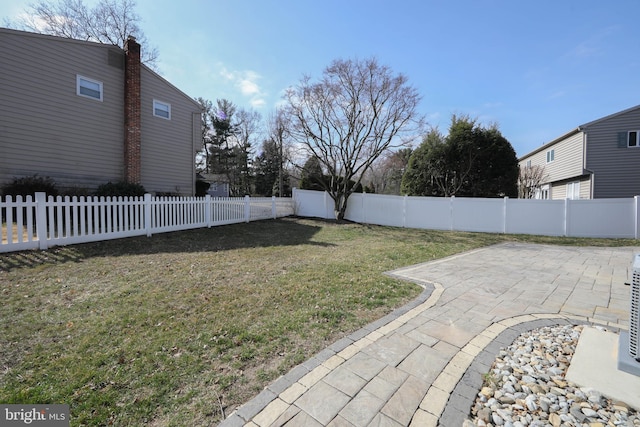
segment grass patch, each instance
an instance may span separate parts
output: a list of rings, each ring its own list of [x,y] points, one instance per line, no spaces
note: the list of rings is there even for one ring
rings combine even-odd
[[[289,218],[274,220],[58,248],[0,255],[0,403],[68,403],[71,407],[71,425],[211,425],[262,390],[264,386],[336,340],[415,298],[422,291],[420,287],[383,276],[385,271],[508,240],[570,245],[636,245],[632,240],[550,238],[428,231]]]
[[[12,242],[19,242],[19,235],[21,235],[23,241],[28,241],[29,237],[26,225],[18,225],[17,223],[13,223],[9,226],[5,221],[0,224],[0,236],[2,236],[2,243],[6,244],[8,241],[8,237],[9,227],[11,227],[12,238]],[[35,225],[34,230],[32,238],[35,238]]]

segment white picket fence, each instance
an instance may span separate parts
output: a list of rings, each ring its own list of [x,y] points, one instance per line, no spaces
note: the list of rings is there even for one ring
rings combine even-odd
[[[577,200],[541,200],[500,198],[414,197],[356,193],[349,198],[345,218],[353,222],[381,225],[423,229],[558,236],[617,238],[639,238],[640,226],[640,198]],[[295,190],[294,199],[298,215],[328,219],[335,219],[333,201],[326,192],[302,190]]]
[[[54,197],[38,192],[35,197],[29,196],[6,197],[4,201],[0,198],[0,215],[2,219],[0,253],[31,249],[45,249],[57,245],[65,245],[143,235],[149,236],[159,233],[268,219],[292,215],[294,208],[291,198],[255,198],[247,196],[243,198],[181,197],[154,197],[147,193],[144,197]]]

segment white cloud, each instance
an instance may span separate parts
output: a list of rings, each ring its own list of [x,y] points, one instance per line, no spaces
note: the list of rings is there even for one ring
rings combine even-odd
[[[17,15],[17,22],[25,23],[32,27],[34,31],[45,32],[49,26],[45,20],[36,15],[23,11]],[[57,21],[61,22],[65,21],[63,17],[56,16],[51,18],[53,21]],[[32,31],[30,28],[28,31]]]
[[[251,106],[256,109],[264,107],[266,105],[266,101],[262,98],[255,98],[250,101]]]
[[[234,80],[235,78],[235,74],[229,71],[224,67],[219,72],[221,76],[227,80]]]
[[[237,71],[231,71],[223,66],[219,71],[220,76],[237,89],[238,89],[242,96],[248,99],[250,105],[255,108],[260,108],[267,104],[263,96],[265,95],[258,82],[262,78],[259,74],[251,70]]]
[[[244,95],[248,96],[252,96],[260,93],[260,90],[256,82],[252,81],[248,79],[242,79],[244,80],[240,80],[237,84],[243,94]]]

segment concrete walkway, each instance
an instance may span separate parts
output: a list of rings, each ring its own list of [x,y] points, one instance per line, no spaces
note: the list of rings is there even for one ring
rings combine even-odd
[[[426,290],[417,300],[334,344],[268,386],[264,391],[230,415],[221,426],[374,426],[461,426],[499,349],[510,344],[524,331],[547,325],[590,323],[604,325],[613,330],[628,329],[630,290],[625,284],[633,256],[640,248],[582,248],[510,243],[490,247],[390,272],[391,276],[421,284]]]

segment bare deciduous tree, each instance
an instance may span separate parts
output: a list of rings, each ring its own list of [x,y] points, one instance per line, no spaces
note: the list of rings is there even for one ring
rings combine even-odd
[[[213,126],[211,117],[213,113],[213,105],[212,101],[199,97],[194,100],[200,105],[202,110],[201,119],[201,131],[202,151],[197,154],[196,159],[196,169],[200,172],[210,173],[210,152],[209,147],[212,142],[213,132]]]
[[[285,143],[288,136],[289,128],[288,130],[287,118],[283,109],[279,108],[269,116],[267,125],[268,127],[268,136],[276,145],[278,153],[278,164],[279,162],[277,187],[278,189],[278,195],[282,198],[284,189],[284,169],[285,159],[288,158],[287,151],[285,147]]]
[[[530,166],[520,167],[518,179],[518,197],[526,199],[534,198],[537,190],[540,188],[540,184],[543,183],[546,178],[544,166],[534,165]]]
[[[410,148],[403,148],[396,151],[389,151],[378,159],[370,170],[367,176],[368,186],[373,188],[375,193],[401,195],[401,183],[403,175],[406,169],[413,150]]]
[[[336,219],[343,220],[348,199],[374,161],[388,149],[408,145],[419,133],[423,120],[418,114],[417,109],[420,97],[415,89],[407,83],[407,78],[401,74],[394,75],[390,68],[378,64],[376,59],[361,60],[337,60],[325,69],[319,82],[315,83],[307,76],[297,86],[289,89],[285,96],[287,101],[293,139],[302,144],[310,155],[318,158],[330,179],[324,186],[333,200]]]
[[[59,0],[55,2],[41,0],[37,3],[32,4],[25,11],[25,15],[15,23],[7,22],[8,26],[34,32],[69,38],[115,45],[123,48],[128,36],[134,36],[142,46],[142,61],[148,66],[155,69],[158,56],[157,49],[149,47],[145,37],[139,26],[140,18],[135,12],[135,0],[102,0],[93,8],[89,8],[80,0]]]
[[[241,108],[236,115],[236,126],[237,132],[235,136],[237,144],[236,148],[235,171],[236,179],[231,182],[235,182],[237,189],[236,194],[251,194],[250,170],[251,168],[252,151],[255,146],[260,134],[261,115],[257,112],[253,110],[246,110]]]

